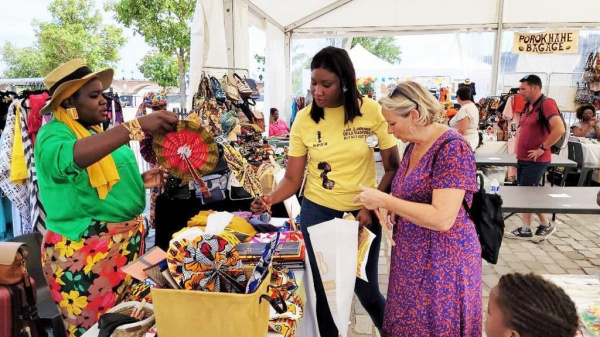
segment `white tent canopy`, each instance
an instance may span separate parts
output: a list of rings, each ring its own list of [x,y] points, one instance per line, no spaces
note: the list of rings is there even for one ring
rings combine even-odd
[[[294,32],[294,34],[311,33],[328,36],[347,33],[353,35],[360,33],[386,32],[394,34],[403,31],[444,30],[453,30],[465,28],[496,28],[499,22],[503,22],[504,28],[560,25],[593,26],[600,25],[597,14],[600,10],[600,2],[595,0],[574,0],[567,3],[562,0],[463,0],[459,1],[429,0],[414,1],[404,0],[246,0],[253,12],[277,25],[285,32]]]
[[[379,58],[368,51],[361,45],[358,44],[350,50],[349,54],[356,72],[356,77],[382,77],[380,76],[389,77],[397,77],[401,75],[400,67],[392,64]]]
[[[454,1],[440,0],[273,0],[197,0],[203,2],[223,1],[225,13],[218,15],[214,12],[203,17],[208,21],[225,17],[226,39],[235,43],[228,42],[227,51],[229,63],[234,63],[240,53],[248,53],[242,48],[234,48],[239,45],[237,36],[230,35],[227,18],[231,16],[229,8],[239,9],[238,4],[248,5],[248,21],[264,28],[267,34],[266,69],[272,71],[267,77],[269,83],[265,91],[265,99],[272,106],[285,106],[284,112],[290,110],[291,78],[290,64],[291,54],[291,39],[317,37],[341,37],[372,36],[479,31],[492,31],[497,33],[493,53],[491,91],[495,92],[498,75],[502,33],[503,29],[554,28],[572,28],[576,29],[600,27],[597,15],[600,11],[600,0],[574,0],[567,2],[563,0],[469,0]],[[479,64],[470,64],[466,68],[478,68]],[[212,53],[209,47],[207,60]],[[212,27],[209,21],[204,27]],[[206,46],[212,43],[204,41]]]

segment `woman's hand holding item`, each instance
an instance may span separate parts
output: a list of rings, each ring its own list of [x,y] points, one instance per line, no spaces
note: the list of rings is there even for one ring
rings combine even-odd
[[[389,195],[374,188],[365,187],[360,183],[359,187],[362,192],[356,196],[353,200],[353,202],[363,204],[367,209],[372,210],[385,206],[385,198]]]
[[[372,220],[371,211],[364,207],[357,213],[356,219],[359,223],[359,227],[364,227],[362,226],[369,228],[372,224]]]
[[[250,207],[251,212],[256,214],[265,212],[265,211],[269,210],[272,204],[272,197],[268,194],[257,198],[255,198]]]
[[[161,183],[165,182],[167,178],[167,173],[165,169],[161,166],[157,166],[143,173],[142,174],[142,181],[143,179],[145,189],[151,189],[161,185]]]
[[[176,131],[178,120],[177,115],[171,112],[163,110],[159,110],[139,118],[139,123],[143,131],[152,134],[163,134]]]

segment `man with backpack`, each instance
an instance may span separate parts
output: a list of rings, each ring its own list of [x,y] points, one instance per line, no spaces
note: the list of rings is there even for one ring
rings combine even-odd
[[[520,93],[526,103],[520,119],[520,131],[517,141],[516,151],[517,155],[517,182],[519,186],[538,186],[551,160],[551,148],[562,145],[561,140],[565,134],[565,125],[557,105],[553,99],[546,97],[542,94],[542,83],[540,77],[533,75],[527,75],[520,80]],[[510,232],[505,233],[505,237],[510,238],[531,240],[535,236],[539,240],[543,240],[555,232],[556,228],[552,225],[544,214],[537,213],[540,223],[535,232],[532,233],[531,225],[532,217],[531,213],[524,213],[522,226]]]

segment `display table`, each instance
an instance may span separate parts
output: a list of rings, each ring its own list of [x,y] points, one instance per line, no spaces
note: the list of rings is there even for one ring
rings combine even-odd
[[[475,156],[476,164],[479,165],[504,166],[517,166],[517,161],[516,154],[501,153],[497,154],[482,154],[476,153]],[[552,153],[551,161],[548,167],[575,167],[577,166],[576,162],[570,160],[558,155]]]
[[[268,138],[268,141],[269,145],[272,145],[276,147],[289,147],[289,137],[270,137],[272,138]]]
[[[297,336],[318,336],[316,320],[316,315],[314,311],[314,305],[315,301],[312,277],[309,265],[308,257],[305,258],[305,270],[295,270],[294,273],[298,287],[298,294],[305,301],[304,310],[304,315],[302,319],[298,324],[297,331]],[[99,334],[99,330],[96,323],[81,337],[97,337]],[[281,218],[275,217],[271,219],[270,224],[276,227],[281,227],[289,219],[285,218]],[[273,332],[269,332],[267,336],[274,337],[281,336],[280,334]]]
[[[594,139],[580,138],[581,142],[582,149],[583,155],[583,159],[585,167],[596,168],[600,168],[600,141]]]
[[[502,186],[499,191],[503,201],[502,208],[505,213],[557,213],[580,214],[600,214],[600,206],[596,203],[597,194],[600,188],[596,187],[550,187],[546,186],[542,187],[538,186]]]
[[[508,151],[508,142],[506,141],[490,141],[486,142],[483,142],[483,144],[475,150],[476,155],[477,154],[494,154],[507,153]]]

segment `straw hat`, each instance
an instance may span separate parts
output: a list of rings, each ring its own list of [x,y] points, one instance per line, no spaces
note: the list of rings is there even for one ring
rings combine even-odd
[[[113,80],[114,70],[109,68],[94,72],[90,70],[82,59],[74,59],[60,65],[44,78],[43,82],[48,89],[52,99],[41,109],[41,114],[49,114],[55,110],[60,104],[63,101],[72,95],[91,79],[96,78],[101,80],[104,91],[109,88]]]

